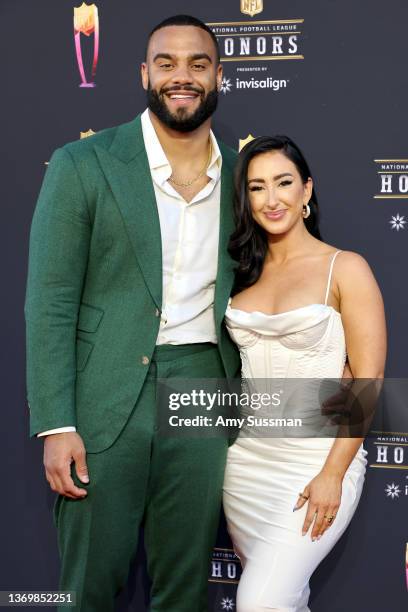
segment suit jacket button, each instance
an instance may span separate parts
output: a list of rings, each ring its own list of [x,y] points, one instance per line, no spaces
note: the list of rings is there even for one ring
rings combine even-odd
[[[158,317],[162,314],[161,313],[159,309],[157,308],[155,312],[155,316]]]
[[[144,365],[148,365],[150,360],[149,359],[147,356],[143,356],[142,359],[142,364]]]

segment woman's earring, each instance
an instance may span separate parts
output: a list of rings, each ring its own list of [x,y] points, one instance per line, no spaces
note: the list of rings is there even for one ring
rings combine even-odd
[[[311,212],[309,204],[304,204],[303,207],[303,218],[308,218],[310,216]]]

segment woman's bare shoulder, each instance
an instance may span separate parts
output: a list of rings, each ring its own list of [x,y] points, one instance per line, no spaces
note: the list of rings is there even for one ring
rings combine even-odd
[[[336,258],[336,269],[337,275],[351,274],[358,274],[356,275],[371,273],[371,269],[366,259],[360,254],[356,252],[352,251],[336,249],[336,250],[340,251],[338,256]]]
[[[379,289],[373,272],[368,262],[361,254],[351,251],[342,251],[336,258],[335,264],[333,270],[333,278],[334,282],[337,287],[340,296],[349,295],[354,297],[367,293],[378,293]]]

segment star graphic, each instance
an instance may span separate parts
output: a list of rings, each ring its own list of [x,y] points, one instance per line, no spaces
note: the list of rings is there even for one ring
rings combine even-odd
[[[385,489],[385,491],[388,497],[392,498],[390,499],[398,498],[401,493],[399,486],[394,483],[390,484],[388,484]]]
[[[392,216],[390,221],[389,222],[391,225],[391,229],[399,231],[401,229],[405,229],[405,225],[407,222],[404,215],[400,216],[399,214],[394,215],[396,216]]]
[[[228,597],[226,597],[221,600],[221,609],[224,610],[229,611],[233,611],[235,605],[232,599]]]
[[[230,92],[232,88],[232,84],[231,79],[229,79],[225,77],[223,77],[221,84],[221,89],[220,87],[221,92],[225,95]]]

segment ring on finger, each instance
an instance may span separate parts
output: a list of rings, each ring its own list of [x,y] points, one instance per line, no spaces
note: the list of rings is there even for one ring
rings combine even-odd
[[[329,516],[325,515],[324,516],[324,517],[330,525],[332,523],[335,517],[334,515]]]
[[[299,497],[304,498],[302,499],[308,500],[309,498],[309,497],[304,495],[303,493],[299,493]]]

